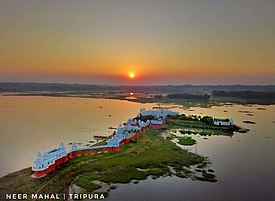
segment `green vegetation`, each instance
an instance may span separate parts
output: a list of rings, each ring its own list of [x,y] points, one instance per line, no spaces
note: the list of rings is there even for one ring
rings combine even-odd
[[[115,185],[110,185],[110,189],[114,190],[115,189],[118,187]]]
[[[170,172],[168,167],[168,165],[173,166],[177,164],[181,164],[183,166],[189,166],[195,163],[197,163],[203,160],[203,158],[199,156],[190,153],[177,147],[172,143],[164,139],[160,136],[156,130],[149,130],[139,141],[138,143],[133,143],[127,144],[123,146],[121,152],[113,157],[107,158],[109,159],[105,161],[104,159],[95,163],[100,166],[101,171],[97,172],[98,177],[94,178],[90,178],[90,181],[99,180],[108,183],[128,183],[132,180],[141,180],[145,179],[150,175],[157,176],[162,176]],[[87,178],[85,175],[78,178],[81,179],[82,177]],[[144,169],[142,171],[136,168]],[[118,174],[118,172],[122,173],[124,174]]]
[[[130,86],[111,86],[89,85],[78,85],[38,83],[0,83],[0,93],[7,96],[7,92],[22,96],[41,96],[64,97],[96,98],[98,98],[126,100],[144,103],[160,102],[165,103],[171,103],[181,105],[186,108],[193,107],[210,107],[214,105],[221,105],[227,102],[246,104],[274,104],[275,101],[274,85],[262,86],[193,86],[189,85],[173,86],[174,85],[166,86]],[[131,99],[127,98],[130,91],[137,95],[136,99]]]
[[[179,142],[178,143],[182,145],[190,146],[196,144],[196,140],[195,140],[190,137],[185,136],[180,138],[179,137]]]
[[[207,166],[207,162],[203,162],[201,163],[196,167],[199,168],[205,168]]]
[[[155,118],[153,115],[149,115],[145,116],[142,116],[134,118],[137,120],[140,120],[146,122],[147,120],[151,120]]]
[[[217,182],[217,179],[215,178],[216,176],[214,174],[208,173],[204,170],[203,169],[202,174],[201,176],[195,176],[195,178],[201,181],[216,182]]]
[[[166,95],[167,98],[172,99],[179,99],[194,100],[199,100],[208,101],[210,99],[210,95],[206,94],[200,95],[193,94],[183,93],[172,93],[174,94],[170,94]]]
[[[209,116],[203,116],[203,117],[195,115],[191,115],[187,116],[184,114],[179,114],[181,115],[168,116],[168,119],[175,120],[175,121],[179,121],[187,123],[197,124],[204,125],[214,126],[214,121],[213,117]]]
[[[200,119],[200,120],[203,124],[210,125],[214,125],[214,121],[212,117],[208,116],[205,116]]]
[[[137,142],[123,145],[119,153],[108,153],[93,155],[81,156],[70,160],[59,168],[43,178],[39,179],[30,178],[32,173],[30,168],[14,173],[8,175],[0,179],[0,195],[4,195],[12,190],[12,193],[17,193],[24,192],[28,194],[35,193],[57,193],[62,194],[66,192],[68,187],[75,181],[76,184],[90,192],[91,192],[100,187],[100,186],[91,182],[97,180],[113,185],[112,183],[127,183],[133,180],[142,180],[147,178],[147,176],[152,175],[156,178],[163,175],[172,175],[168,166],[173,167],[189,167],[189,166],[203,163],[204,158],[198,155],[189,152],[176,146],[175,144],[168,140],[163,138],[156,130],[150,129],[141,136]],[[191,174],[186,174],[186,170],[181,170],[186,177]]]
[[[172,129],[170,130],[176,129],[174,130],[179,130],[180,133],[185,135],[189,135],[193,134],[195,135],[197,134],[203,136],[220,135],[228,135],[228,132],[225,130],[218,129],[204,128],[191,128],[187,127],[187,128],[183,126],[171,124],[168,124],[167,127],[167,129]],[[173,137],[168,137],[171,138]]]
[[[229,135],[233,132],[229,129],[231,128],[216,126],[213,122],[213,118],[209,116],[204,116],[204,117],[193,115],[187,116],[183,114],[179,115],[173,116],[168,116],[167,120],[169,121],[169,124],[167,124],[167,129],[177,129],[182,134],[198,134],[203,136],[220,135]]]
[[[198,128],[184,128],[186,129],[182,129],[179,131],[183,134],[197,134],[203,136],[220,135],[224,135],[229,133],[222,130],[216,129],[210,129],[204,128],[206,129]]]
[[[274,90],[270,91],[264,91],[244,90],[238,91],[240,90],[235,91],[235,90],[230,91],[218,90],[213,90],[212,93],[212,99],[214,99],[218,101],[228,101],[246,104],[274,104],[275,102],[275,94]]]
[[[130,101],[144,103],[169,103],[178,105],[182,105],[184,108],[197,107],[201,107],[206,108],[211,107],[215,105],[220,105],[221,103],[214,102],[212,101],[203,100],[195,99],[197,100],[183,99],[171,99],[167,97],[163,96],[159,95],[161,96],[156,95],[155,97],[148,97],[144,96],[140,97],[136,97],[138,98],[133,100],[128,100]]]
[[[101,186],[97,184],[92,183],[89,179],[84,177],[81,177],[77,179],[76,183],[78,186],[83,188],[87,190],[86,191],[90,193],[94,191],[95,190],[99,189]]]
[[[175,175],[178,177],[183,178],[192,177],[192,173],[193,175],[192,171],[191,171],[188,169],[184,167],[179,165],[180,166],[177,166],[173,168],[175,172]]]
[[[209,178],[215,178],[215,175],[210,173],[203,172],[202,175],[203,176]]]
[[[210,178],[202,176],[195,176],[195,178],[201,181],[213,182],[217,182],[217,179],[214,178]]]

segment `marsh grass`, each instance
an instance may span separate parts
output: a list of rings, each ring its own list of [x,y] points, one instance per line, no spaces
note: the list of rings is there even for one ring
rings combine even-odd
[[[196,140],[190,137],[186,136],[179,138],[179,142],[178,143],[182,145],[189,146],[196,144]]]
[[[28,194],[35,193],[66,193],[69,186],[76,178],[76,184],[90,192],[91,192],[100,187],[96,184],[92,184],[92,181],[97,180],[111,184],[112,183],[128,183],[133,180],[144,180],[150,175],[158,177],[167,174],[171,175],[168,166],[174,167],[179,166],[183,166],[188,167],[192,165],[203,163],[204,159],[203,157],[189,152],[176,146],[175,144],[168,140],[163,138],[161,134],[156,130],[150,129],[143,134],[136,143],[129,143],[122,146],[119,153],[106,153],[102,154],[81,156],[70,160],[66,163],[62,165],[60,169],[54,171],[43,178],[39,179],[33,179],[31,176],[32,173],[30,168],[25,169],[8,175],[2,178],[0,184],[0,194],[4,195],[7,193],[21,193],[23,192]],[[140,171],[136,168],[146,169],[148,171]]]

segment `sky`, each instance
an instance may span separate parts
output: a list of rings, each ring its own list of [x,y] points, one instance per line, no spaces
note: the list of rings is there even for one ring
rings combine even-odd
[[[275,84],[275,0],[137,0],[46,0],[42,1],[32,0],[0,0],[0,81],[21,82],[44,82],[133,85],[194,84]],[[129,73],[135,73],[135,78],[129,78]]]

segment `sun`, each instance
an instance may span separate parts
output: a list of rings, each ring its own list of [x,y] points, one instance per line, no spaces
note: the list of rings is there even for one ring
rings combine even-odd
[[[132,80],[135,76],[135,73],[131,72],[130,71],[129,76]]]

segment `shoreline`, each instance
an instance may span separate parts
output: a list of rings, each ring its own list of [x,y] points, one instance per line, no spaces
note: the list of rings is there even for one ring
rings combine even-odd
[[[91,181],[96,180],[110,184],[115,183],[128,183],[134,180],[144,180],[150,175],[158,177],[172,174],[166,164],[175,168],[177,172],[175,176],[187,178],[191,176],[189,171],[186,171],[185,167],[205,164],[205,158],[180,148],[175,144],[166,139],[163,138],[159,132],[152,129],[150,129],[136,142],[129,143],[124,145],[120,153],[112,153],[82,156],[68,161],[55,171],[43,178],[39,179],[30,178],[32,173],[31,168],[26,168],[22,170],[12,173],[0,178],[0,191],[2,196],[11,190],[15,193],[24,192],[31,194],[32,193],[64,193],[68,192],[68,188],[77,177],[82,178],[82,181],[77,181],[81,188],[85,185],[85,181],[88,177]],[[124,169],[125,174],[123,175],[113,174],[118,171],[118,169]],[[149,170],[144,172],[136,170],[136,167]],[[163,149],[161,152],[155,152],[161,147]],[[152,155],[153,151],[157,154]],[[124,161],[121,165],[120,161]],[[103,170],[108,170],[107,172]]]
[[[267,106],[268,105],[275,105],[275,100],[270,102],[264,102],[255,100],[243,99],[234,98],[228,97],[230,98],[225,98],[213,97],[208,100],[192,99],[179,99],[157,98],[147,97],[149,93],[136,93],[138,97],[132,96],[129,97],[129,93],[111,92],[96,92],[82,93],[78,92],[74,93],[64,92],[30,92],[0,92],[0,96],[23,96],[54,97],[59,98],[57,97],[72,98],[79,98],[104,99],[119,100],[140,103],[155,103],[170,104],[181,105],[186,108],[195,107],[204,107],[221,106],[230,104],[251,105]],[[154,94],[157,95],[159,94]]]
[[[19,188],[22,192],[21,184],[25,184],[27,186],[23,188],[28,190],[33,189],[40,192],[51,192],[55,193],[56,190],[61,193],[66,193],[68,190],[68,184],[72,184],[71,178],[72,180],[84,173],[84,181],[80,182],[80,187],[87,186],[87,182],[90,186],[92,181],[97,180],[109,183],[128,183],[134,180],[146,180],[150,175],[156,177],[154,178],[165,176],[174,176],[182,178],[190,178],[196,180],[216,182],[215,176],[204,169],[202,170],[199,168],[204,168],[207,164],[204,157],[198,155],[178,148],[175,144],[171,144],[171,141],[157,137],[162,134],[158,131],[150,130],[148,135],[149,139],[145,139],[145,144],[138,143],[144,140],[144,136],[136,142],[125,145],[126,147],[122,147],[122,153],[108,153],[103,155],[93,156],[82,156],[66,163],[59,168],[54,172],[48,175],[47,178],[42,178],[38,181],[28,180],[31,174],[28,168],[12,173],[0,178],[0,193],[2,190],[15,189]],[[163,145],[167,146],[166,153],[159,153],[161,160],[151,157],[158,150],[163,149]],[[196,164],[200,176],[195,175],[188,168]],[[122,178],[120,174],[115,176],[116,172],[128,170],[130,169],[127,176]],[[142,160],[135,165],[136,161],[132,161],[133,155],[135,159],[139,157],[146,159],[146,163]],[[126,161],[125,167],[117,169],[119,163],[124,165],[124,161]],[[142,173],[136,168],[147,169],[149,170]],[[172,165],[176,173],[174,173],[167,167]],[[46,189],[37,189],[37,186],[46,186]],[[155,143],[155,147],[148,146],[149,143],[151,145]],[[153,160],[157,161],[151,166]],[[100,176],[95,177],[94,172]],[[145,153],[149,151],[144,158],[144,151]],[[182,156],[186,157],[183,162]],[[8,185],[3,188],[4,183]],[[172,161],[170,159],[176,156]],[[101,170],[109,170],[106,172]],[[20,182],[16,184],[17,180]],[[111,162],[108,160],[114,160]],[[14,184],[16,187],[12,187]],[[96,188],[99,186],[93,186]],[[97,164],[96,167],[93,165]],[[24,180],[27,181],[22,183]],[[82,167],[87,165],[87,167]]]

